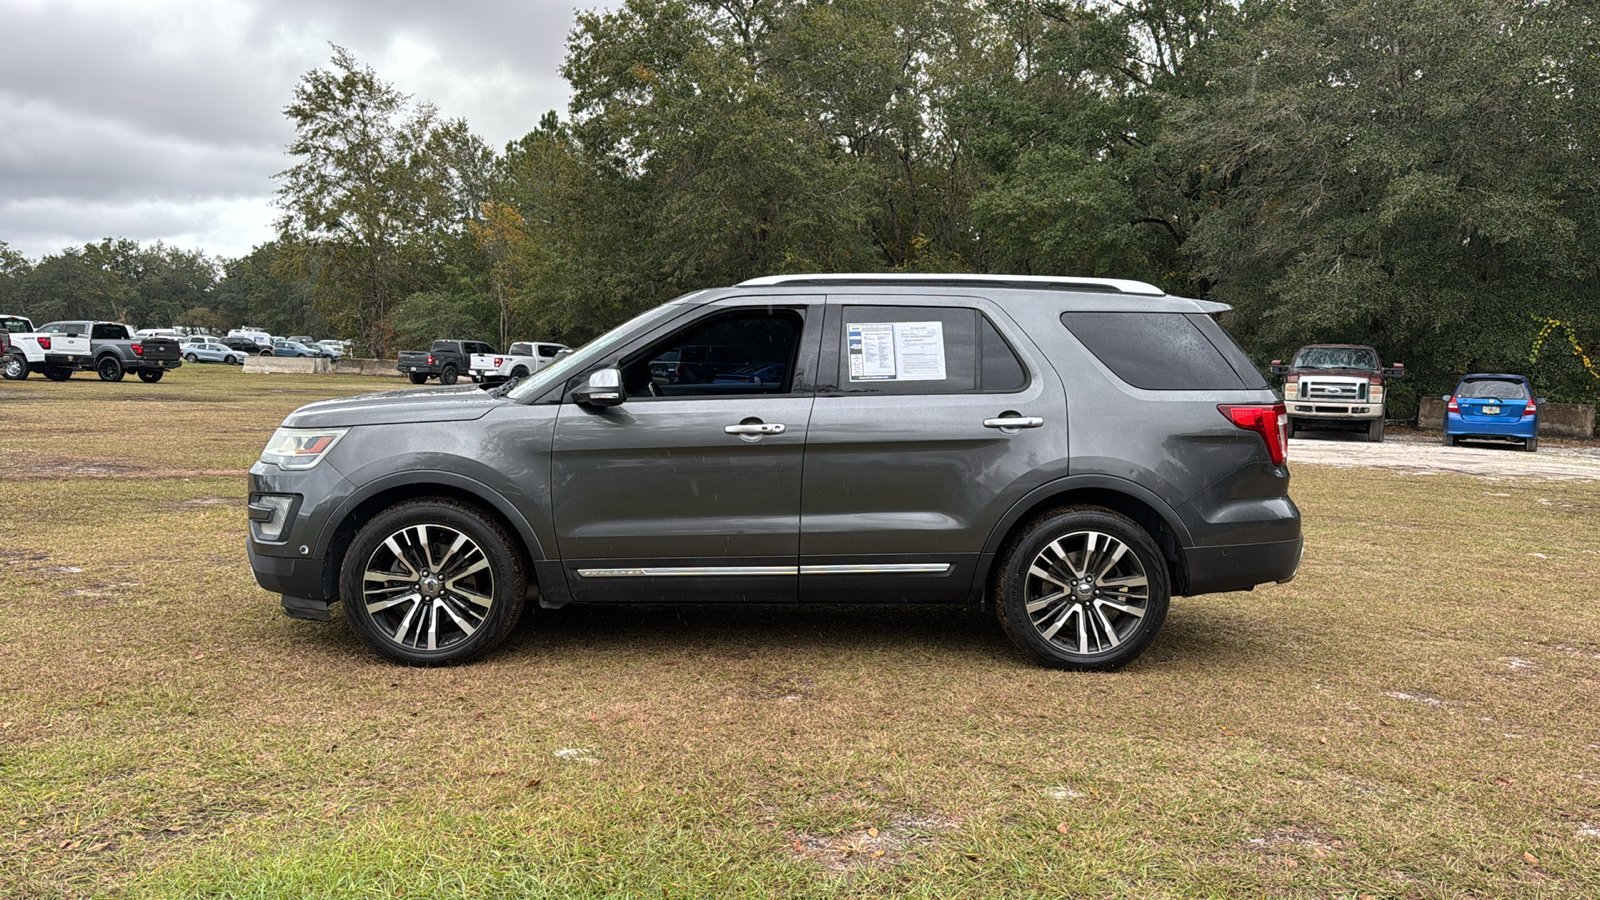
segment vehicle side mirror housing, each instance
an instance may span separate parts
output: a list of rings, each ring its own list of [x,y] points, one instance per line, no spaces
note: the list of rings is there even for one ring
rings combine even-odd
[[[573,392],[573,398],[577,403],[599,407],[609,407],[624,403],[625,395],[621,385],[621,371],[614,367],[609,367],[591,373],[585,385]]]
[[[1289,367],[1283,364],[1281,360],[1276,359],[1271,362],[1269,370],[1273,375],[1285,375],[1289,372]]]
[[[1537,406],[1538,405],[1544,405],[1546,402],[1546,398],[1537,398],[1535,402]]]
[[[1391,378],[1396,379],[1403,378],[1405,374],[1405,367],[1403,363],[1396,363],[1391,367],[1384,369],[1383,373],[1386,378]]]
[[[1449,394],[1440,395],[1440,399],[1447,402],[1451,399],[1451,395]]]

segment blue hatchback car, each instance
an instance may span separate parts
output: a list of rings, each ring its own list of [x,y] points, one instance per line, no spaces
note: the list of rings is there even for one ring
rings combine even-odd
[[[1536,452],[1538,444],[1538,408],[1545,400],[1533,398],[1527,377],[1511,374],[1470,374],[1463,377],[1452,395],[1442,397],[1448,404],[1444,424],[1444,446],[1454,446],[1460,438],[1520,439],[1526,451]]]

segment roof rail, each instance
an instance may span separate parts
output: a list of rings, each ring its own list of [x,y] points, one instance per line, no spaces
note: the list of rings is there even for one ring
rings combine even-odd
[[[932,287],[958,287],[972,285],[983,285],[1040,290],[1059,290],[1163,296],[1167,293],[1160,288],[1144,282],[1118,279],[992,274],[878,273],[829,273],[764,276],[740,282],[739,287],[827,285],[848,285],[865,286],[879,284],[918,285]]]

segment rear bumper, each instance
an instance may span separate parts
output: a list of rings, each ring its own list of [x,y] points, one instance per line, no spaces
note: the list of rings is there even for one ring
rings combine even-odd
[[[1538,425],[1537,417],[1521,417],[1513,420],[1507,417],[1507,421],[1496,421],[1496,417],[1464,417],[1458,414],[1447,413],[1444,424],[1444,434],[1456,436],[1480,436],[1526,438],[1535,437]]]
[[[1187,595],[1248,590],[1259,584],[1291,581],[1298,573],[1303,553],[1303,537],[1290,540],[1264,543],[1189,548],[1186,552],[1188,575]]]

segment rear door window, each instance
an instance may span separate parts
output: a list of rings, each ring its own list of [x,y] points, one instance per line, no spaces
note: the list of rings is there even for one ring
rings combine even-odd
[[[1268,388],[1264,379],[1233,341],[1210,316],[1201,314],[1124,312],[1068,312],[1061,315],[1062,323],[1115,375],[1132,386],[1147,390],[1236,390]]]

